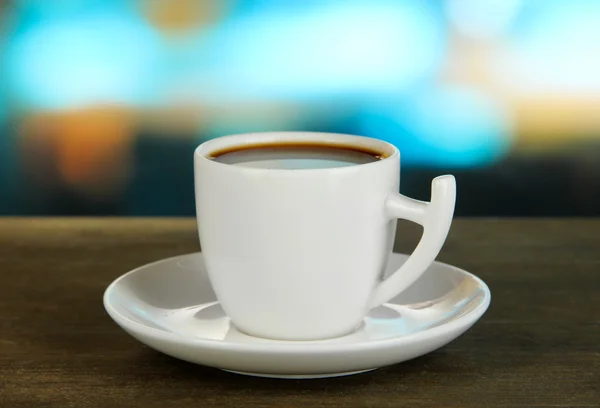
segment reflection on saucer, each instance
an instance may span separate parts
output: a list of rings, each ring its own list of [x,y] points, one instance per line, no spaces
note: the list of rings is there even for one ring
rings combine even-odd
[[[345,336],[329,339],[309,341],[285,341],[285,343],[306,344],[337,344],[365,342],[413,334],[436,325],[436,322],[446,321],[462,311],[462,308],[441,308],[431,307],[427,308],[387,304],[371,311],[361,324],[355,331]],[[204,304],[180,309],[169,310],[163,313],[164,319],[160,321],[159,325],[169,331],[183,336],[201,339],[218,340],[229,342],[279,344],[281,340],[254,337],[246,334],[235,327],[218,302],[212,302]]]

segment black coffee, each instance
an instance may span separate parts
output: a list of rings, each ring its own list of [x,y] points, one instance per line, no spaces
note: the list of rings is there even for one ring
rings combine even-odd
[[[364,150],[360,147],[339,145],[298,144],[280,143],[237,147],[213,153],[212,159],[218,162],[233,165],[257,168],[298,170],[303,169],[317,169],[341,167],[370,163],[383,159],[383,154],[375,151]]]

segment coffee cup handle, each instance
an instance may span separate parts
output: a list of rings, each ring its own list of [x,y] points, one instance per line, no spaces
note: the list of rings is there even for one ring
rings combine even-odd
[[[393,219],[404,219],[423,225],[423,234],[419,243],[412,254],[398,270],[382,282],[375,288],[370,306],[371,308],[379,306],[395,297],[415,282],[435,260],[444,243],[450,228],[454,211],[456,195],[456,185],[455,178],[451,175],[446,175],[435,178],[432,182],[431,201],[425,202],[412,199],[398,193],[388,196],[385,203],[386,215]]]

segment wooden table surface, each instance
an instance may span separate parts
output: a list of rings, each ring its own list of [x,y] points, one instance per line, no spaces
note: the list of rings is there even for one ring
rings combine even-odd
[[[459,266],[485,279],[492,292],[492,304],[483,318],[461,337],[436,352],[408,362],[356,376],[319,380],[272,380],[240,376],[172,359],[138,343],[113,323],[103,309],[102,294],[109,282],[136,266],[165,257],[199,250],[194,219],[0,219],[0,406],[5,407],[230,407],[247,406],[286,407],[394,407],[600,407],[600,220],[544,220],[456,219],[439,260]],[[407,252],[415,245],[420,230],[402,221],[396,251]]]

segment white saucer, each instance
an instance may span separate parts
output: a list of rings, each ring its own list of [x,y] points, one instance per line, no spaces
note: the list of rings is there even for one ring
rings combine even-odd
[[[436,262],[409,289],[389,303],[373,310],[356,331],[348,336],[323,341],[295,342],[261,339],[248,336],[236,330],[217,302],[209,281],[201,253],[196,253],[163,260],[140,267],[120,277],[107,288],[104,295],[104,304],[107,311],[117,324],[141,342],[165,354],[190,362],[255,376],[294,378],[308,378],[331,377],[358,373],[402,362],[425,354],[444,346],[467,330],[483,315],[490,303],[491,295],[485,283],[470,273],[449,265]],[[390,273],[395,270],[407,259],[408,255],[392,254],[388,268]]]

